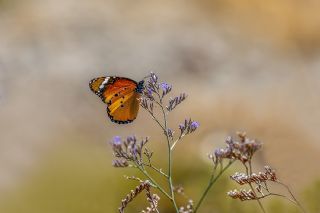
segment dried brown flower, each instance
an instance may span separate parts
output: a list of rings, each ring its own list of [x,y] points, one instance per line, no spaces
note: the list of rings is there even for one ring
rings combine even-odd
[[[124,213],[124,210],[129,203],[143,191],[146,190],[150,195],[150,188],[151,186],[149,181],[148,180],[141,183],[133,190],[128,194],[127,193],[126,197],[122,200],[121,205],[119,208],[119,212],[122,213]],[[149,198],[148,195],[147,197]]]
[[[254,200],[258,199],[258,198],[252,190],[245,191],[247,190],[243,189],[240,191],[239,191],[235,189],[236,190],[230,191],[226,194],[234,199],[240,199],[241,201],[250,200]]]

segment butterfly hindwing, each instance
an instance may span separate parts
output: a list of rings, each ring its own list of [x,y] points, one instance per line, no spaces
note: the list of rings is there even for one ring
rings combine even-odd
[[[138,98],[140,97],[140,94],[134,91],[133,91],[122,98],[112,103],[108,106],[107,111],[109,117],[112,121],[120,124],[129,123],[136,119],[139,109],[139,102]]]

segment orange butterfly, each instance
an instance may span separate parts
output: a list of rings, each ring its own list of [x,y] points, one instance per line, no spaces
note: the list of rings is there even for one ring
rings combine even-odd
[[[89,84],[90,89],[97,95],[107,104],[107,112],[110,119],[114,122],[120,124],[126,124],[132,122],[137,116],[139,109],[139,99],[143,90],[144,86],[144,81],[137,82],[128,78],[120,77],[99,77],[91,80]]]

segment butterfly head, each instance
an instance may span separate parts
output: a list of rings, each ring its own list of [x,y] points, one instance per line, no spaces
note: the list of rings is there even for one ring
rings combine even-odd
[[[136,90],[136,92],[141,93],[143,92],[144,86],[144,80],[143,80],[139,82],[138,82]]]

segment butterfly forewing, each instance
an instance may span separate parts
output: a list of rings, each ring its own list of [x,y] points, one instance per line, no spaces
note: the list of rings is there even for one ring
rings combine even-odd
[[[97,95],[104,101],[105,98],[102,95],[102,94],[105,89],[106,85],[107,85],[109,80],[110,80],[110,77],[97,77],[99,78],[95,78],[90,81],[89,86],[91,90],[92,91]]]
[[[99,78],[92,79],[89,84],[90,89],[95,93],[96,93],[96,94],[100,92],[105,80],[106,80],[106,77],[97,77]]]
[[[121,78],[117,77],[115,78],[111,78],[105,88],[103,92],[102,90],[102,95],[104,99],[103,101],[107,103],[108,104],[110,104],[123,97],[133,92],[135,92],[136,87],[137,89],[137,84],[135,81],[125,78]]]

